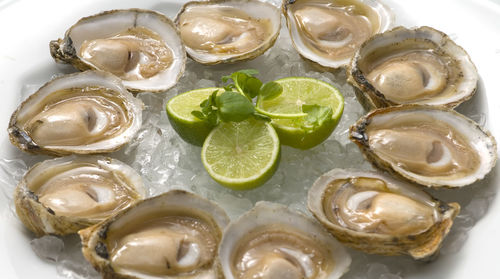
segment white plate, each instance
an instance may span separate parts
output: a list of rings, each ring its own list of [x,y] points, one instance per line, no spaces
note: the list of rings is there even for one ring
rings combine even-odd
[[[0,158],[11,158],[20,153],[9,142],[6,130],[9,117],[21,100],[21,93],[25,84],[42,84],[61,71],[53,61],[49,54],[48,44],[50,40],[61,37],[67,28],[79,18],[109,9],[138,7],[158,10],[172,17],[178,10],[183,1],[170,0],[160,1],[134,1],[130,0],[112,1],[68,1],[58,0],[44,1],[26,0],[22,1],[0,0],[0,24],[1,28],[0,61],[0,118],[2,125],[0,140]],[[445,32],[468,51],[479,71],[481,79],[478,92],[474,99],[460,108],[469,111],[481,111],[487,114],[487,126],[498,139],[500,139],[500,127],[496,122],[500,117],[500,82],[499,78],[500,52],[500,0],[453,0],[430,1],[394,0],[386,1],[395,11],[398,23],[408,26],[428,25]],[[469,234],[465,244],[458,253],[440,257],[434,262],[424,265],[419,264],[417,269],[409,274],[404,274],[405,278],[467,279],[472,278],[492,278],[498,275],[498,253],[500,246],[500,203],[495,196],[487,197],[489,205],[485,214],[475,225]],[[53,264],[43,261],[34,254],[29,245],[32,236],[27,233],[12,213],[6,197],[0,194],[0,262],[1,278],[59,278]],[[490,182],[493,193],[497,192],[496,185],[500,183],[497,166],[491,175]]]

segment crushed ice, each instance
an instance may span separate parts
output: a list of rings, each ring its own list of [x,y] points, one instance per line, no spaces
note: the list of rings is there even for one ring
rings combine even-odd
[[[306,208],[306,200],[307,190],[318,176],[334,167],[370,169],[371,165],[366,162],[355,145],[348,140],[348,129],[364,112],[355,97],[352,87],[346,83],[345,72],[339,71],[334,73],[318,72],[308,63],[304,62],[292,47],[287,30],[283,28],[280,36],[273,48],[254,60],[232,65],[203,66],[188,59],[184,74],[177,86],[162,94],[145,93],[137,95],[147,105],[143,115],[144,123],[135,140],[122,150],[110,155],[129,164],[141,173],[149,190],[149,195],[153,196],[172,189],[182,189],[194,192],[214,201],[224,208],[233,219],[250,209],[257,201],[266,200],[286,204],[294,210],[309,214]],[[290,76],[305,76],[319,79],[334,85],[341,91],[345,99],[345,108],[341,121],[331,137],[322,144],[310,150],[304,151],[283,146],[280,165],[274,176],[263,186],[253,190],[242,192],[235,191],[222,187],[212,180],[202,166],[200,156],[201,148],[183,142],[171,127],[164,111],[165,103],[172,97],[183,92],[199,88],[221,86],[220,77],[243,68],[253,68],[260,71],[260,77],[264,82]],[[442,256],[458,252],[468,237],[468,232],[473,226],[487,211],[497,191],[488,178],[462,190],[432,191],[432,194],[448,202],[457,201],[462,205],[462,210],[444,244],[441,252]],[[31,241],[31,247],[41,259],[56,262],[57,273],[64,278],[75,279],[100,277],[84,259],[80,251],[81,245],[77,236],[63,237],[46,236]],[[354,261],[349,271],[343,278],[350,279],[399,279],[416,270],[422,264],[405,257],[384,257],[369,255],[349,249]],[[47,157],[27,155],[18,151],[16,159],[0,159],[0,184],[4,196],[11,201],[14,188],[30,165]],[[486,117],[484,113],[474,111],[468,114],[484,126]],[[29,84],[22,89],[22,97],[36,90],[39,85]]]

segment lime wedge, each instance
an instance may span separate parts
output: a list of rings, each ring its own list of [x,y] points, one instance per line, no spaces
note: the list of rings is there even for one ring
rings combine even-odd
[[[219,94],[225,89],[212,87],[214,88],[205,88],[189,91],[178,95],[172,98],[167,102],[166,111],[168,118],[172,126],[179,136],[187,142],[195,145],[202,146],[205,139],[213,128],[208,122],[198,119],[190,113],[194,110],[200,110],[200,104],[211,95],[214,91],[219,90]]]
[[[344,106],[344,100],[342,94],[333,86],[325,82],[311,78],[301,77],[290,77],[274,81],[282,85],[283,89],[282,94],[273,99],[265,100],[258,98],[257,103],[258,111],[271,117],[273,126],[278,134],[282,144],[302,149],[312,148],[327,139],[336,127],[342,115]],[[302,104],[328,106],[332,109],[332,116],[321,125],[311,130],[302,128],[305,123],[305,118],[302,114]]]
[[[238,190],[244,190],[257,187],[265,183],[274,173],[278,166],[280,153],[280,145],[278,136],[271,124],[265,121],[252,118],[239,122],[221,122],[217,127],[213,129],[204,142],[201,155],[202,162],[210,176],[219,183],[226,187]]]

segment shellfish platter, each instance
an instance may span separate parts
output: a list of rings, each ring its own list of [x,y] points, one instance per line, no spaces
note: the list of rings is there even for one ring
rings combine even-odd
[[[290,218],[292,211],[311,217],[308,207],[308,191],[320,176],[336,168],[368,170],[374,169],[355,144],[349,140],[349,128],[365,115],[365,111],[357,99],[355,89],[347,81],[348,76],[344,70],[327,70],[302,58],[294,48],[286,24],[285,16],[281,16],[281,31],[273,46],[256,58],[246,57],[243,61],[227,64],[203,65],[188,57],[183,74],[175,85],[167,90],[126,88],[134,92],[143,91],[135,96],[144,104],[142,124],[134,138],[120,149],[110,149],[105,155],[126,163],[143,177],[145,196],[152,197],[170,191],[173,203],[186,198],[185,190],[212,201],[201,200],[189,201],[204,210],[216,204],[226,211],[231,221],[238,220],[242,223],[231,227],[249,227],[249,221],[239,217],[261,200],[285,205],[288,210],[261,202],[259,207],[272,209]],[[265,82],[291,77],[313,78],[331,84],[339,90],[344,99],[343,115],[334,131],[325,141],[311,149],[303,150],[282,145],[280,163],[274,175],[263,185],[255,189],[239,191],[223,187],[213,180],[205,170],[200,158],[202,148],[183,141],[172,127],[165,111],[166,104],[174,96],[195,89],[221,86],[221,78],[242,69],[255,69],[259,71],[258,78]],[[57,236],[48,235],[38,238],[25,228],[17,216],[14,201],[14,192],[18,183],[32,166],[53,157],[23,153],[10,143],[7,128],[10,119],[17,106],[48,81],[77,71],[73,66],[56,63],[51,56],[52,40],[63,37],[67,29],[80,19],[104,11],[135,8],[157,11],[174,20],[187,0],[101,1],[94,0],[70,2],[60,0],[34,1],[0,0],[0,25],[2,29],[2,43],[0,47],[0,89],[3,99],[0,103],[0,120],[4,122],[0,148],[0,257],[1,277],[10,279],[43,278],[95,279],[102,277],[83,257],[79,235]],[[497,197],[500,167],[498,163],[485,178],[466,187],[454,189],[426,188],[427,192],[439,200],[439,209],[444,211],[451,204],[460,210],[443,242],[439,255],[430,261],[417,261],[408,256],[386,256],[367,254],[351,248],[345,248],[352,259],[349,269],[342,277],[348,279],[364,279],[431,278],[439,279],[492,278],[498,275],[498,249],[500,245],[500,203]],[[496,122],[500,117],[500,85],[497,71],[500,60],[500,0],[456,0],[436,1],[384,0],[394,17],[393,25],[406,27],[429,26],[445,33],[468,53],[475,65],[479,76],[475,95],[455,108],[460,113],[473,120],[500,140],[500,127]],[[291,224],[304,224],[317,231],[316,223],[294,220]],[[281,0],[261,0],[279,6]],[[363,246],[348,237],[352,247]],[[44,154],[65,155],[59,151]],[[250,218],[258,212],[253,210],[246,218]],[[128,218],[134,214],[120,213]],[[84,235],[95,229],[89,228]],[[94,250],[99,254],[97,245]]]

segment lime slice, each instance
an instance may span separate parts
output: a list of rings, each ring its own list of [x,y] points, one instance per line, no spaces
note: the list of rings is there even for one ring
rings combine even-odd
[[[271,124],[265,121],[252,118],[239,122],[221,122],[217,127],[213,129],[204,142],[201,155],[202,162],[210,176],[219,183],[229,188],[240,190],[244,190],[257,187],[265,183],[274,173],[278,166],[280,153],[280,145],[278,136]]]
[[[283,91],[281,95],[269,100],[257,99],[257,106],[260,112],[269,115],[273,118],[272,123],[278,134],[282,144],[302,149],[312,148],[327,139],[336,127],[343,113],[344,101],[342,94],[333,86],[325,82],[311,78],[301,77],[290,77],[274,81],[282,85]],[[312,130],[303,129],[305,121],[305,117],[301,115],[303,104],[312,105],[330,106],[333,112],[331,117],[321,125]]]
[[[214,91],[219,90],[219,94],[225,89],[212,87],[214,88],[205,88],[189,91],[178,95],[172,98],[167,102],[166,111],[168,118],[172,126],[179,136],[187,142],[195,145],[202,146],[205,139],[213,128],[208,122],[198,119],[190,113],[194,110],[200,110],[200,104],[211,95]]]

